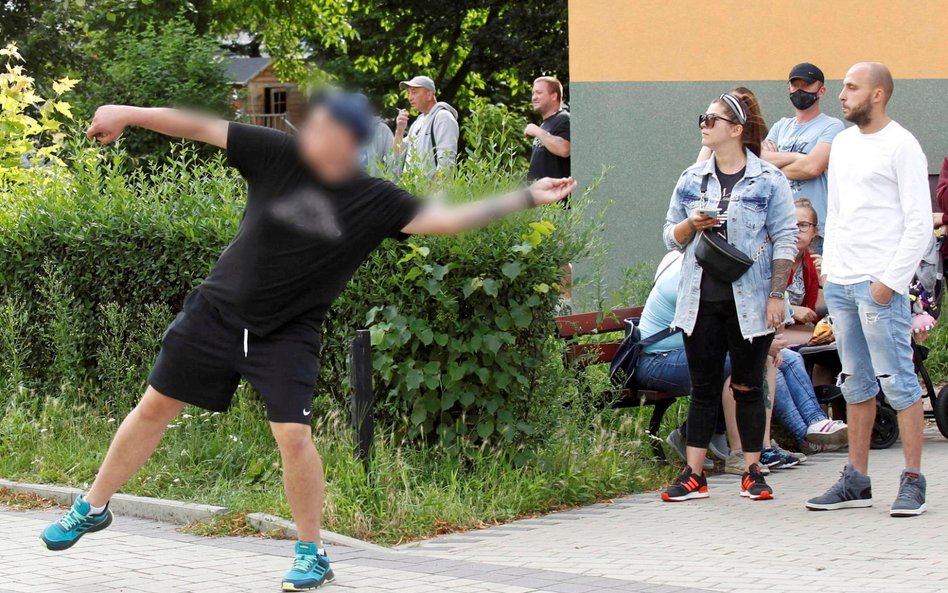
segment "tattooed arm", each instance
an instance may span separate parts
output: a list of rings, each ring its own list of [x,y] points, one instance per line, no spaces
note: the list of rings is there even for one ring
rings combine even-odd
[[[786,291],[792,267],[793,262],[785,259],[775,259],[773,262],[771,291],[767,306],[767,314],[768,326],[774,328],[780,327],[784,324],[786,317],[786,305],[785,300],[782,296],[778,298],[777,294],[783,295]]]

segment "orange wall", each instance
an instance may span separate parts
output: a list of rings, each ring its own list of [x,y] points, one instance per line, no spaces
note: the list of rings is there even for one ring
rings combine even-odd
[[[842,79],[849,66],[858,61],[882,61],[888,65],[896,78],[913,79],[948,78],[948,0],[718,0],[710,2],[691,0],[569,0],[570,78],[572,82],[631,81],[783,80],[790,66],[799,61],[810,61],[822,67],[828,79]]]

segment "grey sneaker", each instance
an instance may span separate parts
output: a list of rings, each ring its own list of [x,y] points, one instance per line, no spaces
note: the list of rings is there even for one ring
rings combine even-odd
[[[725,473],[744,476],[742,475],[747,472],[745,460],[743,451],[740,449],[732,449],[725,460]],[[759,463],[759,468],[762,475],[770,475],[770,469]]]
[[[712,454],[722,460],[726,460],[731,452],[725,434],[714,434],[708,447]]]
[[[806,503],[806,507],[811,510],[834,510],[850,508],[863,508],[872,506],[871,482],[869,476],[860,473],[850,464],[846,464],[839,479],[825,494],[811,499]]]
[[[916,516],[926,512],[926,478],[919,472],[912,472],[908,470],[904,470],[901,475],[899,492],[890,509],[890,515],[894,517],[903,517]]]
[[[687,445],[679,428],[676,428],[671,431],[666,439],[666,443],[671,447],[680,458],[682,460],[687,462],[686,453],[686,449]],[[714,468],[714,461],[706,457],[703,464],[703,470],[708,471],[712,471]]]

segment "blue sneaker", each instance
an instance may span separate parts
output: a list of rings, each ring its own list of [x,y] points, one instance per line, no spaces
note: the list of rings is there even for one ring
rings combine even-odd
[[[50,551],[61,551],[70,548],[85,534],[100,531],[108,527],[112,522],[113,516],[108,507],[101,514],[95,515],[90,515],[91,506],[81,495],[74,502],[71,508],[62,519],[48,526],[41,535],[41,539]]]
[[[292,568],[284,578],[282,588],[283,592],[296,592],[313,590],[333,581],[335,577],[330,565],[328,555],[319,553],[317,545],[313,543],[297,542],[295,547],[296,557]]]
[[[772,448],[766,448],[761,452],[760,461],[760,465],[764,466],[770,469],[777,469],[784,466],[785,462],[784,457]]]

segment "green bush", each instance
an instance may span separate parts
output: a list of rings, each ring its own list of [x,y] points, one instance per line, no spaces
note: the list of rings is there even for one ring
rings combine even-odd
[[[201,163],[191,149],[181,148],[157,168],[127,174],[123,153],[86,147],[78,149],[70,165],[42,185],[22,184],[5,188],[0,207],[0,282],[4,298],[22,303],[31,322],[27,328],[32,348],[22,370],[26,381],[46,389],[129,405],[138,397],[162,327],[206,274],[235,231],[242,210],[244,184],[219,158]],[[453,237],[414,237],[405,244],[387,241],[363,266],[331,311],[324,330],[324,365],[319,389],[340,401],[347,398],[347,342],[356,329],[372,326],[375,380],[381,418],[405,436],[435,438],[447,442],[510,439],[534,432],[531,414],[549,394],[537,388],[562,350],[552,339],[563,265],[580,257],[589,247],[591,232],[582,224],[582,199],[570,210],[552,207],[503,220],[489,229]],[[471,146],[456,175],[441,190],[457,201],[506,190],[522,181],[522,161],[502,134]],[[476,113],[468,118],[472,126],[483,125]]]
[[[193,24],[181,16],[164,22],[147,24],[141,31],[130,26],[122,32],[98,39],[91,48],[100,62],[100,68],[83,86],[81,114],[90,118],[97,106],[104,104],[125,104],[148,107],[169,107],[190,108],[225,116],[232,114],[232,91],[228,83],[217,43],[210,37],[198,35]],[[136,159],[162,159],[169,155],[171,143],[167,138],[141,130],[129,130],[123,142],[125,149]],[[204,154],[212,153],[209,148]]]

